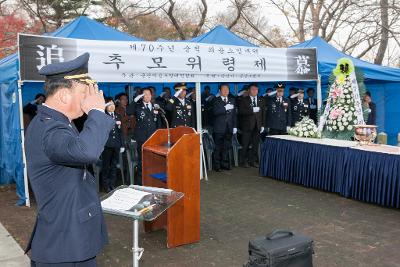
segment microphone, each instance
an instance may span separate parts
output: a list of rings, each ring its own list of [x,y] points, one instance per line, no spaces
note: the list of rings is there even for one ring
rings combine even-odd
[[[160,105],[155,103],[154,105],[154,109],[158,110],[163,114],[165,115],[166,113],[160,106]]]

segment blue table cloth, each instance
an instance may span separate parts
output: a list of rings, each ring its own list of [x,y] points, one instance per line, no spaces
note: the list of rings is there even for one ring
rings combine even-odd
[[[261,148],[260,171],[260,175],[292,183],[300,184],[304,186],[337,193],[346,197],[390,207],[400,208],[400,156],[396,155],[374,152],[364,151],[347,147],[331,146],[277,138],[267,137]]]

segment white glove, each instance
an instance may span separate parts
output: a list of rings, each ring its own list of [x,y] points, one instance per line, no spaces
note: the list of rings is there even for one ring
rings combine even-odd
[[[294,94],[291,96],[289,97],[292,99],[298,97],[299,94],[297,93],[295,94]]]
[[[227,104],[223,107],[225,107],[226,111],[231,110],[234,108],[234,105],[230,104]]]
[[[233,134],[236,134],[237,132],[237,128],[233,128]]]
[[[180,93],[181,93],[183,89],[178,90],[177,92],[175,92],[174,96],[177,97],[178,97]]]
[[[144,94],[141,94],[139,95],[134,98],[134,102],[138,102],[142,97],[143,99]]]
[[[265,128],[263,127],[261,127],[260,133],[263,133]]]
[[[260,107],[253,107],[253,112],[256,113],[260,111]]]
[[[287,132],[289,132],[289,131],[291,127],[289,126],[286,127]]]
[[[125,152],[125,148],[123,147],[120,148],[120,153],[124,153]]]

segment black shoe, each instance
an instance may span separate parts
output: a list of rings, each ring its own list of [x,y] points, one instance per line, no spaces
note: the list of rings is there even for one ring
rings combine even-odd
[[[259,164],[255,162],[253,163],[251,163],[250,166],[255,168],[259,168]]]

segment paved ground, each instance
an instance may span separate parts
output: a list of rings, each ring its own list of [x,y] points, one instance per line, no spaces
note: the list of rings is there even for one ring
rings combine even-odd
[[[26,256],[21,248],[14,239],[3,226],[0,222],[0,266],[9,267],[14,267],[29,266],[30,262],[29,258]]]
[[[201,181],[201,242],[173,249],[166,249],[164,231],[141,235],[140,244],[146,249],[140,264],[147,266],[241,266],[247,257],[247,247],[249,239],[263,235],[277,228],[292,229],[310,236],[315,240],[314,266],[330,267],[335,266],[346,267],[369,266],[377,267],[384,266],[400,266],[400,210],[390,209],[346,199],[337,195],[289,184],[258,176],[257,170],[238,168],[231,172],[211,173],[209,182]],[[106,215],[110,239],[110,244],[98,258],[99,266],[129,266],[131,262],[131,238],[132,230],[131,223],[128,219]],[[34,222],[34,209],[22,208],[13,206],[16,199],[12,191],[0,192],[0,221],[24,248]]]

